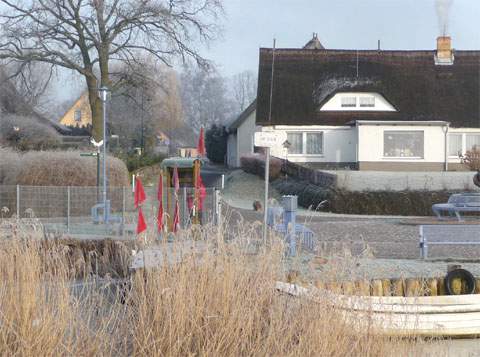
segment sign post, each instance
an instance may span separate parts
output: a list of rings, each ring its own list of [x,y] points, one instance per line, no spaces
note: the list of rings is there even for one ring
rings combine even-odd
[[[272,147],[281,146],[286,139],[286,132],[266,131],[261,132],[256,132],[254,135],[254,146],[261,147],[265,148],[265,184],[264,207],[263,237],[264,242],[266,242],[267,236],[267,229],[268,207],[269,174],[270,154],[270,148]]]

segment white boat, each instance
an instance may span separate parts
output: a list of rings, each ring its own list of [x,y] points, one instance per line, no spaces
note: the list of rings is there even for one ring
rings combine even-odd
[[[441,336],[462,337],[480,335],[480,294],[464,295],[425,296],[414,297],[392,296],[385,297],[373,296],[348,296],[313,287],[306,288],[298,285],[282,282],[276,282],[276,289],[283,293],[300,298],[304,298],[314,302],[331,305],[344,316],[345,320],[354,328],[363,329],[367,328],[372,332],[389,335],[408,336]]]

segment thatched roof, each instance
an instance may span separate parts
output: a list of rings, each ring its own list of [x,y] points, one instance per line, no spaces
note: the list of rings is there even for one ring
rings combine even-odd
[[[441,66],[434,63],[434,51],[404,51],[297,49],[277,49],[275,53],[275,64],[271,122],[268,122],[272,57],[272,49],[260,48],[260,59],[256,122],[261,125],[342,125],[355,120],[440,120],[450,122],[453,127],[480,127],[480,51],[455,51],[455,60],[453,65]],[[397,112],[318,111],[320,107],[337,92],[376,92],[381,94],[396,108]]]

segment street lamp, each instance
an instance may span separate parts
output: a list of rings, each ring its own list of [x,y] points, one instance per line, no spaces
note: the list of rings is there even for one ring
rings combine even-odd
[[[103,104],[103,164],[103,198],[104,220],[105,226],[108,222],[107,199],[107,184],[106,167],[106,163],[107,155],[106,157],[107,137],[106,131],[107,113],[107,106],[108,94],[110,91],[106,86],[102,86],[98,91],[99,97]]]

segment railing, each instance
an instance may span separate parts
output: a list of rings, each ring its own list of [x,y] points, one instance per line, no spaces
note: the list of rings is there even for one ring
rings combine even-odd
[[[134,196],[130,187],[109,187],[107,194],[111,209],[110,216],[115,218],[112,224],[95,224],[91,211],[92,207],[102,202],[101,190],[96,187],[88,187],[28,186],[9,186],[1,185],[0,190],[0,220],[19,219],[29,219],[34,218],[43,224],[45,228],[53,232],[88,235],[93,234],[105,234],[122,236],[135,234],[135,226],[137,218],[137,210],[134,206]],[[218,210],[219,194],[215,188],[206,188],[206,196],[200,199],[198,191],[193,188],[181,187],[177,196],[180,212],[180,227],[186,227],[192,223],[193,210],[199,210],[199,223],[216,222],[218,218]],[[147,200],[141,207],[150,227],[156,226],[157,213],[159,205],[156,187],[145,187]],[[163,191],[163,204],[167,222],[173,215],[175,197],[173,189],[169,188]]]

